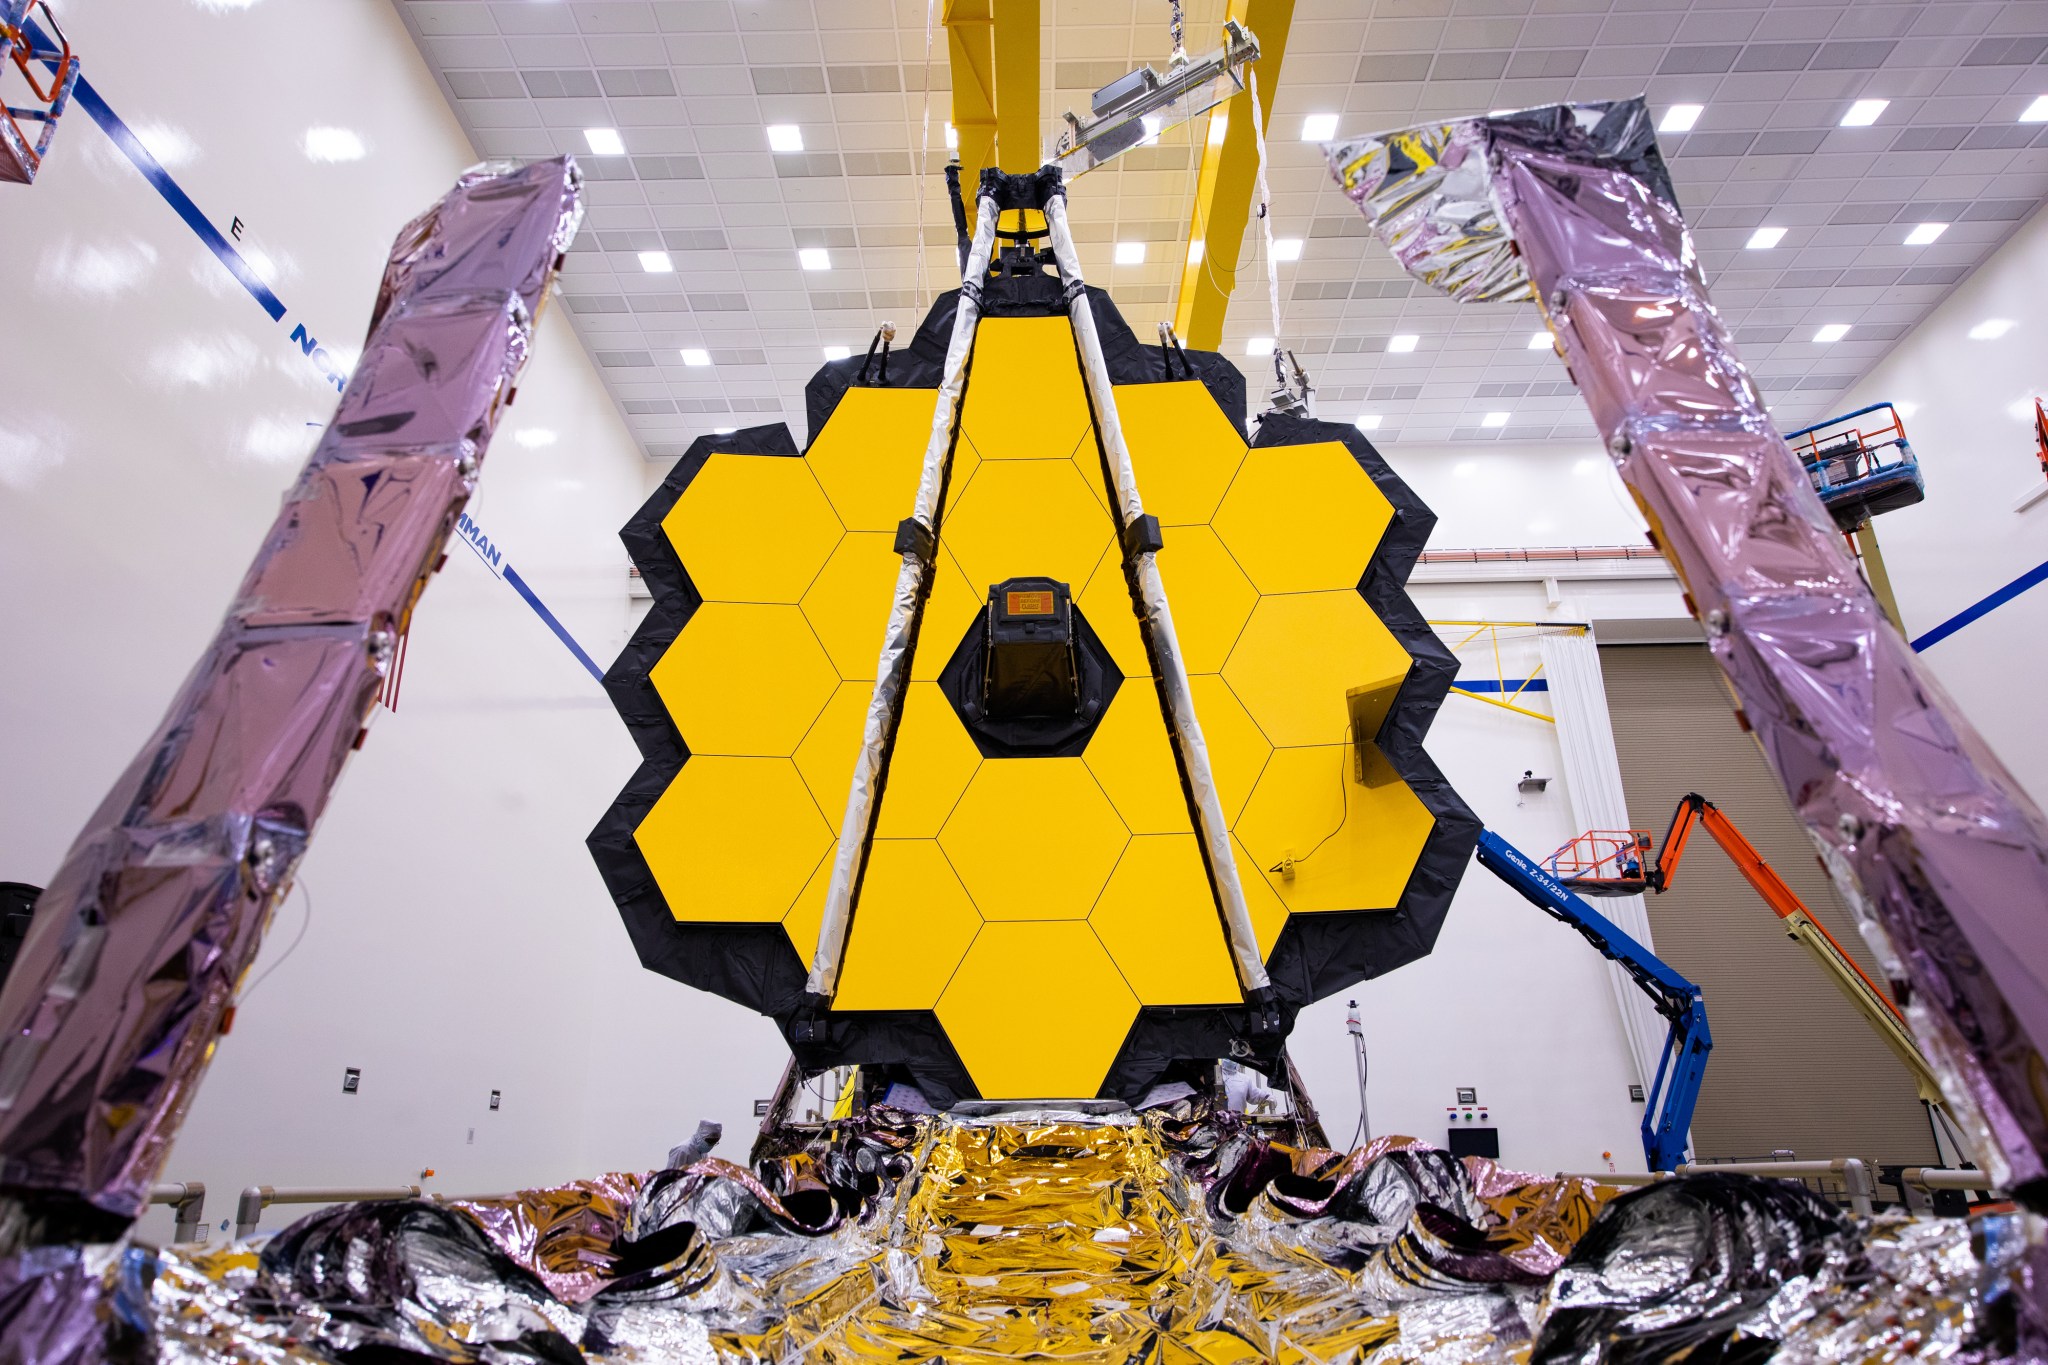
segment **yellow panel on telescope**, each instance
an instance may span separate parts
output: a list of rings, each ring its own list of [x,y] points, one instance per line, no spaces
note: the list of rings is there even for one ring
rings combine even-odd
[[[1141,680],[1151,676],[1151,666],[1125,572],[1122,552],[1114,543],[1106,549],[1085,587],[1074,586],[1074,601],[1127,680]]]
[[[932,585],[923,613],[919,643],[912,660],[912,678],[923,681],[936,679],[977,615],[987,608],[986,588],[975,592],[951,554],[942,544],[934,560]]]
[[[1101,504],[1091,496],[1071,460],[985,460],[943,522],[940,538],[983,601],[990,586],[1011,577],[1040,576],[1056,579],[1079,591],[1113,539],[1114,528]],[[955,641],[947,640],[940,647],[949,650]]]
[[[649,673],[688,747],[696,754],[787,756],[793,753],[838,686],[838,676],[802,613],[792,606],[706,601],[690,618],[674,643]]]
[[[1243,998],[1196,837],[1192,833],[1133,837],[1088,921],[1140,1001],[1147,1005],[1237,1004]]]
[[[846,390],[825,428],[817,434],[805,458],[839,518],[849,530],[892,533],[913,507],[938,398],[935,390],[855,387]],[[955,478],[965,475],[956,463]]]
[[[1117,387],[1118,413],[1146,511],[1168,526],[1208,524],[1246,456],[1245,442],[1204,385],[1195,380]]]
[[[842,682],[792,755],[797,767],[820,810],[836,823],[845,808],[856,755],[862,738],[866,716],[873,689],[871,681]]]
[[[1086,921],[986,923],[938,1002],[938,1018],[984,1098],[1093,1097],[1098,1091],[1137,1014],[1139,1003]]]
[[[887,838],[934,838],[939,834],[983,760],[937,683],[912,681],[907,692],[881,808],[877,836]]]
[[[961,426],[962,434],[983,461],[1055,459],[1070,460],[1092,427],[1072,330],[1066,317],[988,318],[978,324]]]
[[[796,603],[838,543],[843,528],[804,458],[712,453],[663,520],[663,530],[699,592],[708,601]]]
[[[1297,446],[1276,446],[1250,450],[1213,518],[1214,528],[1261,593],[1272,594],[1356,588],[1393,514],[1391,505],[1345,446],[1331,442]]]
[[[1275,750],[1234,829],[1253,859],[1245,873],[1261,869],[1271,889],[1292,913],[1392,908],[1399,900],[1435,820],[1374,746],[1364,748],[1367,782],[1354,781],[1355,746],[1342,744]],[[1291,877],[1283,865],[1293,861]]]
[[[1367,712],[1362,737],[1371,738],[1411,658],[1355,590],[1262,596],[1221,671],[1224,679],[1275,747],[1344,743],[1354,737],[1350,692],[1364,687],[1381,699],[1376,713]]]
[[[1188,673],[1214,673],[1221,669],[1258,600],[1258,593],[1208,526],[1178,526],[1163,532],[1164,548],[1155,556]]]
[[[864,930],[850,940],[834,1005],[838,1010],[897,1010],[932,1009],[983,923],[936,843],[925,839],[876,839],[868,858],[857,922]]]
[[[984,918],[992,920],[1084,919],[1128,840],[1128,830],[1080,758],[989,759],[981,765],[940,833],[940,841]]]
[[[1189,679],[1195,710],[1201,722],[1225,823],[1235,822],[1271,753],[1271,744],[1221,677],[1213,674],[1197,674]]]
[[[1127,679],[1118,691],[1082,757],[1127,826],[1134,834],[1162,835],[1191,832],[1193,826],[1158,694],[1149,678]]]
[[[672,914],[679,920],[773,922],[783,918],[832,840],[832,832],[789,759],[699,755],[688,760],[636,830],[634,838]]]
[[[873,680],[903,559],[893,548],[893,535],[865,532],[845,535],[802,597],[801,609],[841,678]]]

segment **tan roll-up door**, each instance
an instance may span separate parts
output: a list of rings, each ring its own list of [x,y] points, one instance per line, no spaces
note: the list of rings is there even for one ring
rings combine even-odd
[[[1804,1160],[1854,1156],[1886,1164],[1930,1161],[1935,1155],[1927,1121],[1908,1073],[1804,949],[1778,929],[1778,920],[1704,830],[1697,830],[1687,846],[1673,890],[1646,900],[1658,954],[1703,987],[1715,1043],[1692,1132],[1701,1158],[1758,1157],[1789,1148]],[[1651,831],[1660,845],[1679,798],[1694,790],[1722,809],[1874,980],[1884,980],[1753,740],[1737,723],[1722,675],[1703,645],[1603,646],[1601,662],[1632,825]]]

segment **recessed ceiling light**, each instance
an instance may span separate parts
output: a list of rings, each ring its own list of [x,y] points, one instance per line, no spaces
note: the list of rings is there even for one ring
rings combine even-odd
[[[707,350],[699,348],[681,348],[680,355],[685,366],[694,367],[705,367],[711,365],[711,360]]]
[[[1487,428],[1501,428],[1507,425],[1511,414],[1507,412],[1496,411],[1486,413],[1482,419],[1481,426]]]
[[[1851,329],[1849,324],[1830,323],[1820,327],[1815,334],[1813,340],[1817,343],[1832,343],[1843,339]]]
[[[1274,259],[1280,262],[1294,262],[1301,258],[1303,247],[1303,240],[1298,238],[1279,238],[1274,240]]]
[[[727,434],[731,434],[737,429],[730,426],[713,427],[713,434],[717,434],[722,435]]]
[[[1692,130],[1704,109],[1702,104],[1674,104],[1668,108],[1658,125],[1658,131],[1665,133],[1685,133]]]
[[[334,163],[358,160],[365,155],[365,146],[360,136],[352,130],[335,127],[314,127],[306,130],[303,140],[303,150],[308,159],[317,162]]]
[[[1924,245],[1934,243],[1945,231],[1949,224],[1940,222],[1920,223],[1910,230],[1904,240],[1905,245]]]
[[[959,144],[959,137],[957,128],[948,121],[944,126],[945,145],[950,149],[957,149]]]
[[[1549,350],[1554,349],[1553,339],[1548,331],[1540,331],[1531,335],[1526,345],[1527,350]]]
[[[825,346],[823,350],[824,360],[829,361],[838,361],[850,358],[851,352],[850,346]]]
[[[625,150],[621,136],[617,130],[612,128],[586,128],[583,133],[592,154],[607,156],[625,155]]]
[[[2017,325],[2012,319],[1994,318],[1983,321],[1971,328],[1968,333],[1969,338],[1975,340],[1995,340],[2003,337]]]
[[[1205,247],[1204,239],[1194,239],[1190,241],[1187,256],[1187,262],[1191,265],[1198,264],[1203,260]]]
[[[1118,242],[1115,247],[1114,259],[1117,265],[1131,265],[1143,263],[1146,253],[1146,244],[1140,240],[1132,242]]]
[[[1228,127],[1227,115],[1222,113],[1215,113],[1210,116],[1210,120],[1207,140],[1210,146],[1220,146],[1225,139]]]
[[[673,273],[674,267],[670,255],[664,251],[655,250],[638,252],[638,257],[642,270],[648,273]]]
[[[1355,419],[1355,426],[1359,429],[1365,431],[1377,430],[1382,426],[1383,416],[1379,414],[1362,414]]]
[[[796,125],[768,125],[765,130],[772,152],[799,152],[805,149],[801,128]]]
[[[1306,116],[1302,128],[1302,140],[1317,143],[1325,143],[1335,139],[1339,117],[1332,113],[1319,113]]]
[[[525,428],[514,432],[514,441],[527,448],[537,448],[555,444],[558,434],[552,430],[543,428]]]
[[[1840,127],[1863,127],[1873,125],[1890,103],[1884,99],[1859,99],[1852,104],[1840,121]]]
[[[1386,349],[1389,353],[1406,353],[1416,351],[1419,341],[1419,336],[1415,334],[1396,334],[1389,338]]]
[[[2033,123],[2048,122],[2048,94],[2035,98],[2020,114],[2018,121],[2022,123]]]
[[[831,268],[829,252],[826,248],[801,248],[798,252],[801,267],[807,271],[825,271]]]
[[[1274,338],[1261,336],[1249,338],[1246,344],[1246,355],[1255,357],[1268,356],[1274,353],[1275,343]]]
[[[1781,243],[1787,232],[1787,228],[1774,226],[1765,226],[1756,229],[1746,243],[1746,249],[1755,250],[1764,250],[1774,248]]]

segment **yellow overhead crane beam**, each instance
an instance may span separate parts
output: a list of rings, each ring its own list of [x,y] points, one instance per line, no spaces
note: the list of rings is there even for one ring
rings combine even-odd
[[[1205,140],[1189,234],[1189,258],[1184,264],[1174,323],[1176,332],[1187,346],[1211,351],[1219,346],[1226,309],[1242,261],[1249,258],[1244,241],[1254,190],[1257,158],[1251,96],[1248,90],[1235,96],[1211,116],[1211,136]],[[1254,35],[1259,45],[1257,117],[1261,127],[1268,126],[1296,0],[1230,0],[1228,13]],[[1217,119],[1225,120],[1222,138],[1214,137]],[[1202,243],[1199,261],[1192,244]]]
[[[952,83],[952,122],[956,132],[964,186],[970,198],[982,168],[994,166],[1015,173],[1035,171],[1042,161],[1039,91],[1042,47],[1040,0],[948,0],[944,10]]]
[[[952,92],[952,115],[964,188],[977,183],[980,169],[996,164],[994,151],[997,132],[993,0],[947,0],[942,18],[947,32]]]

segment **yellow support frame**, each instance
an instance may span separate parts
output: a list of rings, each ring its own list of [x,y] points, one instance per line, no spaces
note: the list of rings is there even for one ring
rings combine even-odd
[[[1470,628],[1468,633],[1448,646],[1454,654],[1483,635],[1487,636],[1493,653],[1497,686],[1505,690],[1506,676],[1500,653],[1499,634],[1500,629],[1532,629],[1577,635],[1585,632],[1585,626],[1547,622],[1466,620],[1430,620],[1427,624],[1436,627]],[[1555,716],[1514,704],[1543,670],[1540,661],[1515,690],[1504,698],[1488,696],[1455,686],[1448,689],[1451,693],[1549,723],[1555,724]]]
[[[942,18],[947,34],[952,93],[951,108],[964,189],[970,197],[982,169],[994,165],[997,134],[994,46],[995,30],[994,0],[947,0]]]
[[[1211,134],[1205,139],[1189,233],[1189,259],[1184,261],[1174,320],[1176,333],[1191,348],[1213,350],[1219,346],[1227,307],[1244,255],[1244,243],[1255,185],[1257,156],[1250,91],[1236,95],[1211,117]],[[1228,13],[1254,35],[1260,46],[1257,117],[1262,128],[1269,125],[1296,0],[1230,0]],[[1203,243],[1201,260],[1193,260],[1194,242]],[[1223,119],[1223,137],[1215,137],[1216,120]]]
[[[1031,172],[1041,165],[1039,93],[1042,43],[1041,0],[948,0],[942,18],[947,31],[952,87],[952,121],[956,134],[964,188],[970,196],[983,168],[996,167],[1015,173]]]

